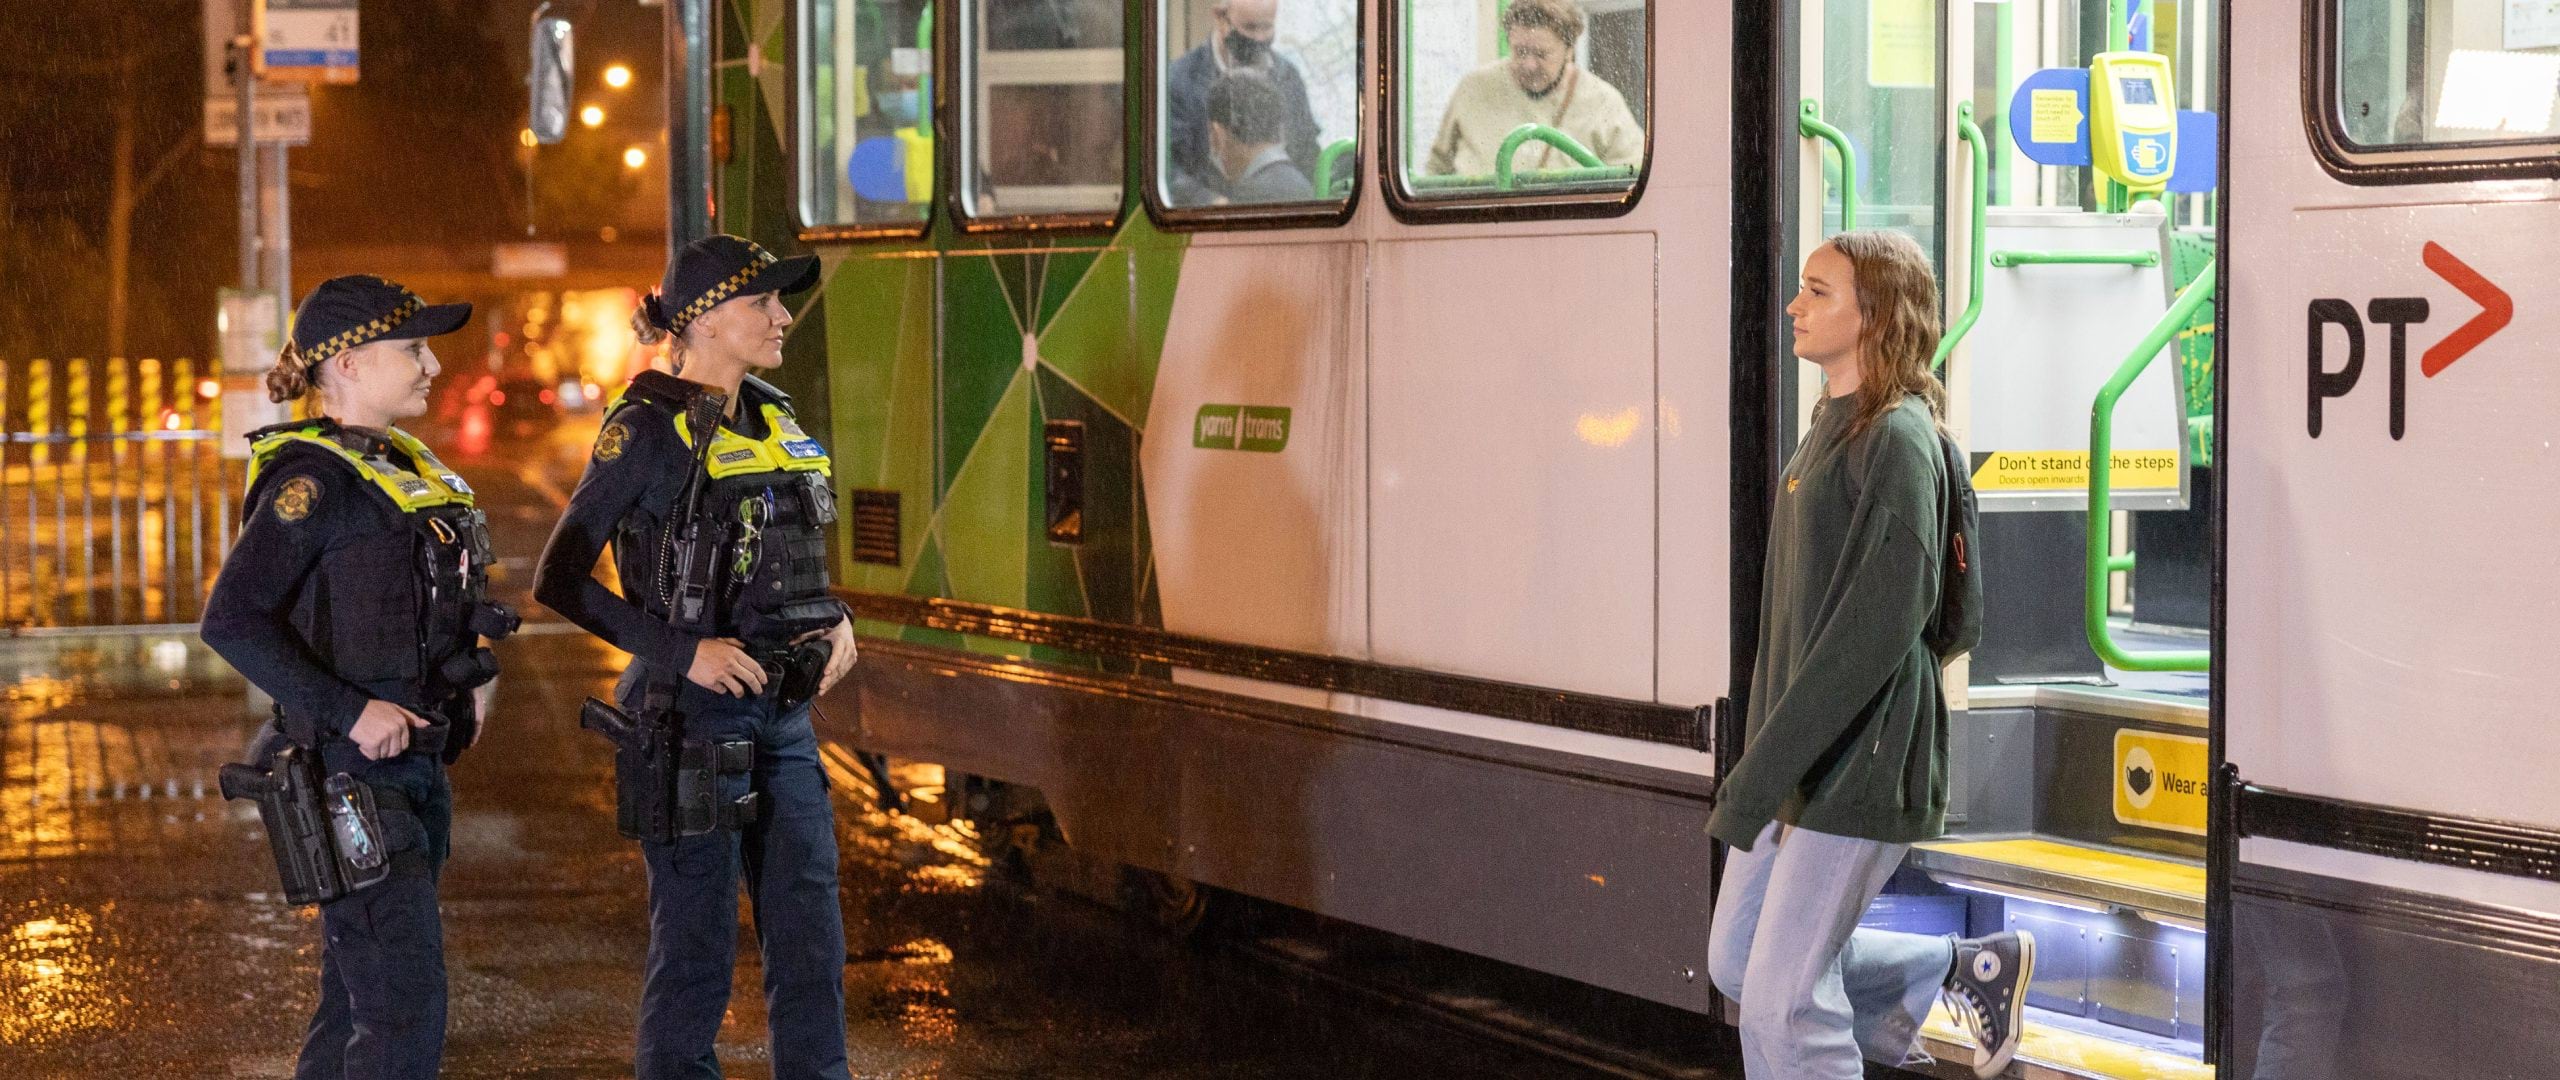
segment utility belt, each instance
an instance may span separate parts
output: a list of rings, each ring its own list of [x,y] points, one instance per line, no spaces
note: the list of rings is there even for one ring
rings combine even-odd
[[[722,797],[723,778],[750,774],[755,760],[752,740],[721,741],[687,738],[683,731],[683,716],[674,709],[670,690],[653,688],[643,695],[650,702],[637,717],[599,699],[587,698],[581,711],[580,726],[600,733],[616,746],[617,829],[627,838],[666,844],[681,838],[721,831],[738,831],[755,822],[760,808],[760,795],[752,791],[731,800]]]
[[[324,774],[317,749],[288,745],[276,753],[266,767],[248,764],[226,764],[219,770],[219,787],[224,798],[255,801],[275,858],[286,902],[296,905],[325,904],[388,879],[394,870],[375,790],[347,773]],[[391,795],[405,808],[405,797]]]

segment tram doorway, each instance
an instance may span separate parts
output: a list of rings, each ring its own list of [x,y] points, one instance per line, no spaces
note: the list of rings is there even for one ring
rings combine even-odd
[[[2094,1078],[2212,1076],[2206,1057],[2206,816],[2209,764],[2215,217],[2212,127],[2218,9],[2202,3],[2045,0],[1946,5],[1885,0],[1804,0],[1792,10],[1796,78],[1783,122],[1803,137],[1785,170],[1795,196],[1783,222],[1790,242],[1775,276],[1791,294],[1806,255],[1845,228],[1893,228],[1916,239],[1938,269],[1948,333],[1938,359],[1949,394],[1948,426],[1967,450],[1982,509],[1988,628],[1984,642],[1945,673],[1951,709],[1948,835],[1917,846],[1867,915],[1868,926],[1969,936],[2029,929],[2039,944],[2023,1058]],[[1795,447],[1825,389],[1815,365],[1776,366],[1780,461]],[[1951,1065],[1971,1060],[1968,1040],[1942,1007],[1925,1028],[1924,1049]],[[1773,351],[1788,355],[1787,319],[1774,317]],[[2187,172],[2159,157],[2174,146]]]

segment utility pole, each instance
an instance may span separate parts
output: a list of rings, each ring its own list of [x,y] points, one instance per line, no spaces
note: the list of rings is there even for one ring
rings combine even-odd
[[[233,38],[232,46],[235,80],[238,97],[238,136],[236,147],[238,164],[239,288],[245,292],[259,289],[260,240],[258,168],[254,128],[256,94],[253,62],[254,36],[244,33]],[[244,12],[239,25],[246,26],[250,22]]]

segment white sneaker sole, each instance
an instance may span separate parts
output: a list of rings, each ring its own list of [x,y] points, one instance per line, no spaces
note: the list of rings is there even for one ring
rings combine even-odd
[[[1980,1080],[1990,1080],[2004,1072],[2013,1059],[2022,1041],[2025,998],[2034,973],[2035,941],[2031,932],[2020,930],[2019,935],[2019,948],[2017,981],[2007,1009],[2006,1036],[1998,1046],[1984,1048],[1991,1051],[1989,1058],[1975,1065],[1975,1073]]]

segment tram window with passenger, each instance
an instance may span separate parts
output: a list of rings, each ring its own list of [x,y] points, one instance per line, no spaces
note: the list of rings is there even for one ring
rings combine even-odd
[[[1164,0],[1157,11],[1157,58],[1150,113],[1156,127],[1152,168],[1153,193],[1159,206],[1176,211],[1297,204],[1347,204],[1355,188],[1359,157],[1362,10],[1358,0]]]
[[[1121,205],[1125,124],[1123,86],[1125,8],[1114,0],[975,0],[964,5],[959,52],[966,69],[958,113],[964,165],[959,180],[963,213],[973,220],[1072,217],[1109,219]]]
[[[1559,194],[1631,193],[1646,164],[1650,130],[1649,14],[1640,0],[1405,0],[1395,12],[1394,91],[1398,192],[1409,199],[1553,198]]]
[[[929,0],[803,0],[797,85],[797,181],[802,224],[823,234],[849,230],[914,233],[930,219],[933,196],[933,130],[931,113],[932,19]]]

